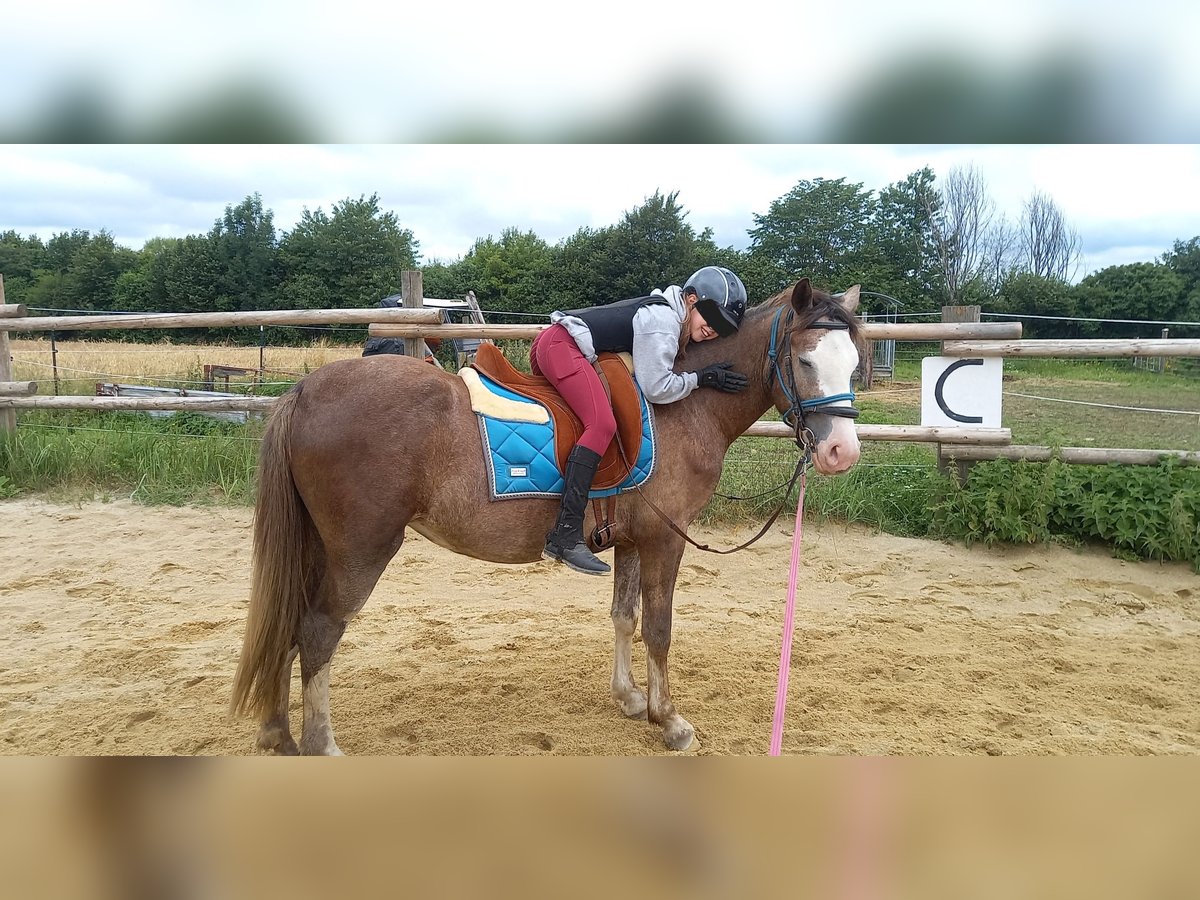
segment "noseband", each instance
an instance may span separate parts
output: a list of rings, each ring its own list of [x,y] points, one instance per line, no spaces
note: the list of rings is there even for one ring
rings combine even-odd
[[[805,412],[851,418],[858,418],[861,412],[853,406],[835,406],[831,405],[844,401],[854,402],[855,394],[851,388],[846,392],[802,400],[798,398],[795,383],[794,369],[790,353],[794,314],[792,309],[786,307],[787,317],[785,321],[782,317],[785,310],[781,308],[775,315],[772,325],[768,355],[771,366],[768,376],[768,385],[777,378],[790,404],[782,416],[783,421],[795,430],[797,443],[806,452],[810,452],[816,438],[805,422]],[[810,324],[808,328],[820,330],[849,330],[849,324],[835,321],[819,320]],[[780,351],[784,347],[788,351],[780,358]],[[781,321],[783,326],[781,338],[780,333]],[[787,364],[781,369],[781,361]]]

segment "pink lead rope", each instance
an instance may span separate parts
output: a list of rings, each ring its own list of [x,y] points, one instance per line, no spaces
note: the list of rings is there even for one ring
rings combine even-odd
[[[769,756],[780,756],[794,627],[794,612],[800,550],[802,539],[802,522],[806,481],[802,472],[800,483],[791,557],[781,651],[779,672]]]

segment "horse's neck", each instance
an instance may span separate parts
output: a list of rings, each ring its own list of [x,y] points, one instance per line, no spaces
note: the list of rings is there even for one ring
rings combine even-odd
[[[711,432],[724,438],[723,451],[771,407],[772,403],[766,381],[766,348],[769,340],[770,316],[758,316],[745,322],[742,328],[733,336],[693,345],[688,350],[688,369],[698,369],[713,363],[730,362],[734,369],[748,375],[750,383],[745,391],[733,394],[711,389],[698,389],[687,398],[687,415],[704,423]]]
[[[695,391],[688,399],[689,403],[686,412],[689,418],[704,424],[708,432],[722,437],[722,451],[727,450],[730,445],[761,417],[771,405],[764,383],[759,377],[751,375],[751,384],[743,392],[732,394],[708,389]]]

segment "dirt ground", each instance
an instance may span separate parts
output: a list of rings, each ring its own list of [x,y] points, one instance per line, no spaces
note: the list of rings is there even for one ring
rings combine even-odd
[[[899,538],[841,524],[806,523],[784,748],[786,754],[1195,754],[1200,749],[1200,579],[1184,565],[1123,562],[1101,550],[1052,547],[984,549]],[[227,696],[240,645],[248,589],[251,512],[243,509],[149,508],[125,501],[74,506],[19,499],[0,503],[4,535],[0,582],[0,752],[9,755],[168,754],[253,754],[254,723],[226,717]],[[610,580],[577,575],[555,565],[500,566],[453,555],[412,533],[361,615],[352,623],[334,663],[331,694],[334,732],[347,753],[382,755],[554,754],[627,756],[667,754],[656,727],[623,718],[610,701]],[[671,680],[676,705],[697,729],[699,755],[764,755],[769,743],[791,539],[789,522],[748,550],[725,557],[687,550],[676,595]],[[713,546],[732,546],[745,532],[700,529]],[[293,682],[293,729],[299,726],[298,671]],[[635,643],[635,671],[644,685],[645,656]]]

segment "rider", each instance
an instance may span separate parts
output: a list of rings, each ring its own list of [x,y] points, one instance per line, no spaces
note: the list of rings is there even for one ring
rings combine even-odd
[[[589,550],[583,538],[582,525],[588,496],[597,466],[617,430],[614,415],[607,395],[592,364],[600,352],[632,352],[635,379],[649,403],[665,404],[684,398],[699,386],[737,393],[748,385],[747,375],[732,370],[732,363],[711,364],[697,372],[674,373],[674,364],[690,341],[704,341],[736,333],[748,302],[745,287],[736,274],[724,267],[706,266],[692,274],[682,288],[672,285],[646,296],[584,309],[552,312],[551,325],[536,337],[529,352],[532,373],[548,378],[582,422],[584,431],[568,456],[560,510],[553,530],[547,534],[543,557],[564,562],[574,570],[588,574],[607,574],[611,568]]]

